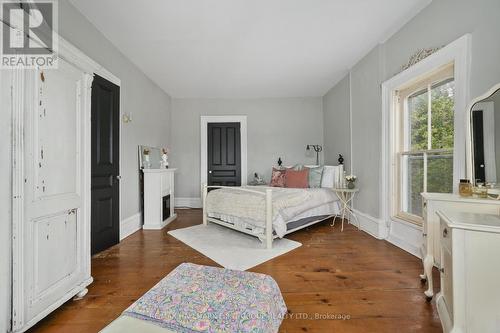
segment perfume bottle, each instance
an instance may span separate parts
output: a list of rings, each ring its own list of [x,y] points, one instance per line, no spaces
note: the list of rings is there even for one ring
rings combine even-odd
[[[461,179],[459,185],[459,195],[463,197],[468,197],[472,196],[473,192],[472,184],[471,184],[470,180],[466,179]]]
[[[474,193],[473,194],[479,198],[487,198],[488,196],[488,188],[482,183],[478,183],[476,187],[473,190]]]

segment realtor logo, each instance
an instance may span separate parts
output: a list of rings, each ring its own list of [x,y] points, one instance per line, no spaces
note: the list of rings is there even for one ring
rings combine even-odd
[[[57,64],[55,54],[57,51],[57,37],[56,32],[57,12],[56,10],[57,2],[49,0],[23,2],[8,0],[1,0],[2,6],[1,18],[2,22],[1,27],[2,31],[1,54],[1,68],[55,68]]]

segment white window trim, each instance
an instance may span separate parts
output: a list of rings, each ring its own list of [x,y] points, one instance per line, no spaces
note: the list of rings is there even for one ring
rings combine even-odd
[[[466,109],[469,99],[470,56],[471,34],[466,34],[413,66],[382,83],[382,138],[381,183],[380,209],[382,218],[389,225],[395,208],[394,204],[397,199],[393,196],[397,193],[394,175],[396,162],[395,154],[397,141],[393,130],[395,118],[394,111],[397,106],[395,99],[396,90],[402,86],[421,77],[434,70],[453,62],[454,66],[455,94],[455,103],[454,170],[454,192],[457,192],[458,180],[466,176],[466,153],[467,149],[466,134],[468,119]]]
[[[201,154],[200,177],[201,178],[200,187],[201,191],[201,185],[207,183],[207,148],[208,150],[207,133],[208,123],[226,123],[231,122],[240,123],[240,134],[241,138],[240,142],[241,146],[241,185],[247,185],[247,115],[239,116],[232,116],[201,116],[200,122],[201,124],[200,132],[201,144]]]

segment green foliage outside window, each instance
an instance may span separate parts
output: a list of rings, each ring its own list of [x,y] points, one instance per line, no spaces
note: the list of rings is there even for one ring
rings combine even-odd
[[[408,102],[410,129],[410,142],[411,150],[449,149],[450,152],[434,154],[428,154],[427,163],[427,192],[451,193],[453,189],[453,156],[452,151],[454,144],[454,81],[446,81],[431,87],[431,147],[428,146],[428,90],[421,91],[409,97]],[[422,216],[422,205],[420,193],[424,191],[424,157],[422,153],[418,155],[410,155],[407,162],[408,170],[408,190],[410,195],[408,202],[408,212],[415,215]]]

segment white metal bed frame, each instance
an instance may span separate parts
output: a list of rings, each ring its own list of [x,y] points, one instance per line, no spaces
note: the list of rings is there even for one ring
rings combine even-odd
[[[247,188],[227,186],[209,186],[203,183],[202,190],[203,220],[203,224],[206,225],[210,222],[259,238],[263,243],[264,241],[267,249],[271,249],[274,238],[278,238],[278,236],[273,234],[273,224],[272,226],[273,218],[272,193],[273,189],[266,189],[265,193]],[[251,229],[241,228],[236,225],[216,218],[210,217],[208,215],[206,207],[206,200],[208,193],[208,189],[219,189],[221,188],[229,188],[233,190],[257,194],[257,195],[265,197],[265,208],[266,212],[265,217],[265,225],[264,232],[259,234],[253,233]],[[315,220],[299,226],[293,229],[287,230],[285,234],[291,233],[328,219],[335,216],[335,214],[316,220]]]

